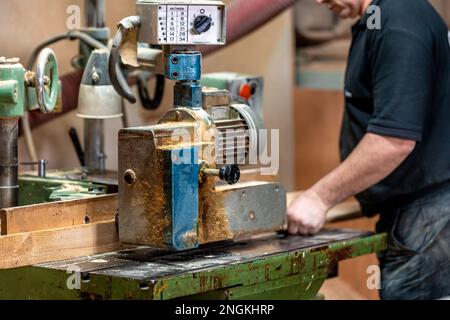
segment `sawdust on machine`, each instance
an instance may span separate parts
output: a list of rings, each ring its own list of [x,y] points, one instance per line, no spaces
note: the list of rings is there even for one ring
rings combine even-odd
[[[223,204],[223,199],[215,190],[215,179],[211,177],[212,178],[207,178],[202,188],[201,187],[200,202],[199,241],[202,243],[221,241],[232,238],[232,234],[230,230],[229,223]]]
[[[140,241],[150,246],[163,247],[166,245],[166,231],[170,226],[171,221],[167,215],[167,199],[163,187],[162,163],[157,164],[149,165],[144,175],[152,176],[155,180],[151,181],[151,182],[145,179],[138,179],[135,187],[139,190],[130,201],[131,205],[136,208],[139,208],[144,221],[146,221],[146,229],[147,231]],[[153,174],[149,172],[153,170]]]

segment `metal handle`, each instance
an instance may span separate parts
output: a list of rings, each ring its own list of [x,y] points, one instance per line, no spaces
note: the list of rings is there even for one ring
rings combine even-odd
[[[37,101],[41,112],[45,113],[49,113],[53,111],[57,103],[59,93],[60,89],[58,68],[57,61],[54,51],[48,48],[44,48],[39,55],[35,77],[35,86]]]

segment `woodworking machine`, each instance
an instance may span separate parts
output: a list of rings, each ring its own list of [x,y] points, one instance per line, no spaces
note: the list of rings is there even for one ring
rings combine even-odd
[[[261,117],[246,103],[231,103],[229,91],[211,88],[203,88],[200,84],[202,54],[197,49],[197,45],[223,45],[225,41],[226,8],[221,1],[146,1],[137,1],[137,15],[122,20],[112,49],[110,63],[110,76],[120,94],[133,103],[135,99],[125,82],[120,81],[119,56],[125,62],[137,57],[138,43],[163,46],[162,59],[164,75],[167,79],[176,81],[174,88],[174,108],[162,117],[157,126],[121,129],[119,136],[119,231],[121,242],[149,246],[157,248],[182,250],[195,248],[202,244],[233,239],[239,237],[285,229],[286,203],[286,194],[281,184],[270,182],[239,182],[242,165],[250,164],[250,157],[256,158],[264,147],[259,141],[259,131],[264,127]],[[129,63],[144,69],[137,60]]]
[[[88,170],[40,172],[40,177],[25,175],[17,178],[17,119],[34,104],[33,96],[42,112],[51,112],[57,103],[58,90],[56,59],[50,50],[45,50],[39,59],[37,73],[27,72],[16,60],[0,59],[0,233],[0,299],[314,299],[326,279],[336,274],[339,261],[383,250],[387,247],[387,236],[352,230],[324,230],[314,237],[289,236],[286,232],[286,192],[280,184],[272,181],[273,176],[262,177],[264,181],[252,181],[247,172],[260,172],[259,156],[268,149],[264,129],[262,99],[263,82],[261,78],[229,73],[213,74],[202,77],[202,46],[224,46],[226,39],[226,9],[223,2],[210,0],[137,0],[136,15],[121,20],[111,48],[107,47],[108,31],[104,26],[104,0],[86,0],[88,28],[75,34],[82,38],[79,55],[72,63],[83,69],[77,114],[85,120],[85,151],[73,131],[72,136],[83,167]],[[124,129],[119,132],[118,175],[104,173],[103,121],[123,115],[122,98],[132,103],[137,101],[127,81],[130,74],[136,76],[142,104],[151,110],[159,104],[165,79],[175,81],[173,109],[162,116],[157,125]],[[159,84],[152,99],[143,89],[149,75],[156,75]]]

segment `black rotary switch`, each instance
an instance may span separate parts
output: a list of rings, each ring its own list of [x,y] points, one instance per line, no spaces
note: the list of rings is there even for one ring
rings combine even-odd
[[[192,30],[193,34],[199,35],[203,33],[208,31],[211,27],[212,25],[212,18],[204,15],[200,15],[195,18]]]
[[[240,170],[238,166],[236,165],[229,165],[222,167],[219,171],[219,178],[224,181],[231,185],[236,183],[239,181],[240,177]]]

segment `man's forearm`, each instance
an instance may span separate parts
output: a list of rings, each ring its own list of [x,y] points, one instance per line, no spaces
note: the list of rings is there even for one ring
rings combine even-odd
[[[359,144],[346,160],[338,167],[313,186],[310,190],[314,193],[330,208],[346,199],[371,187],[381,181],[388,176],[408,157],[415,147],[416,142],[414,141],[385,137],[373,134],[366,134]]]

